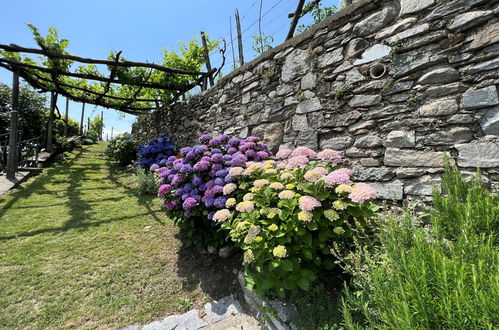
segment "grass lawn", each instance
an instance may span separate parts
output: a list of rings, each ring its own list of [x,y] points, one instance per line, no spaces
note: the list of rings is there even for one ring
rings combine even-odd
[[[234,268],[238,263],[236,258],[223,262],[211,256],[201,256],[191,249],[185,248],[175,236],[177,231],[160,206],[160,200],[154,196],[138,197],[130,192],[130,174],[107,163],[103,151],[106,145],[102,143],[75,151],[66,163],[44,170],[43,174],[31,179],[13,192],[0,198],[0,328],[115,328],[135,323],[144,323],[191,308],[236,291]]]

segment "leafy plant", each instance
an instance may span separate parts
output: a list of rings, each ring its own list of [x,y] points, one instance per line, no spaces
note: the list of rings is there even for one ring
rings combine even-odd
[[[410,212],[401,218],[392,215],[382,218],[372,227],[373,235],[363,234],[358,236],[359,248],[350,253],[343,259],[346,270],[353,275],[352,288],[345,290],[346,295],[343,304],[344,325],[349,329],[368,328],[412,329],[420,328],[433,329],[441,328],[456,329],[494,329],[498,323],[499,307],[497,303],[497,295],[499,291],[499,275],[497,268],[499,257],[497,235],[499,227],[499,197],[492,194],[483,187],[479,175],[466,182],[458,170],[447,164],[442,181],[443,193],[434,190],[433,200],[434,204],[429,211],[428,228],[419,227],[419,218]]]
[[[100,136],[100,134],[96,131],[92,129],[91,129],[87,131],[86,130],[84,137],[84,139],[88,139],[93,141],[92,144],[97,142],[99,140]]]
[[[227,201],[228,208],[235,206],[234,211],[223,210],[213,216],[215,220],[224,221],[221,227],[230,230],[230,238],[244,251],[245,278],[248,288],[255,289],[258,295],[273,295],[284,296],[288,293],[300,290],[307,291],[323,270],[332,269],[335,265],[335,260],[328,249],[333,243],[342,249],[348,249],[352,242],[352,232],[347,224],[358,223],[362,225],[366,218],[372,217],[377,207],[366,200],[375,197],[374,189],[363,183],[353,184],[350,179],[351,172],[347,169],[338,167],[342,159],[335,151],[325,150],[319,153],[304,147],[300,147],[292,151],[288,149],[280,151],[276,156],[278,162],[271,160],[261,163],[250,163],[246,169],[232,169],[232,175],[239,174],[239,187],[233,199]]]
[[[131,170],[133,174],[132,178],[134,185],[134,190],[136,194],[141,195],[156,195],[159,188],[159,179],[157,175],[153,172],[147,169],[135,166],[131,166]]]
[[[313,19],[313,23],[308,25],[302,24],[297,27],[295,35],[301,34],[302,33],[309,28],[325,19],[327,17],[337,12],[339,8],[335,5],[323,7],[321,4],[315,1],[309,1],[304,7],[302,11],[301,18],[309,13],[311,13]]]
[[[253,43],[252,48],[258,56],[268,51],[273,48],[274,37],[269,35],[266,35],[262,33],[262,35],[254,35],[253,38]]]
[[[136,150],[136,146],[132,136],[128,133],[123,133],[125,134],[120,135],[109,141],[109,143],[105,150],[105,154],[107,155],[109,159],[118,163],[121,165],[128,165],[132,163],[137,157]]]

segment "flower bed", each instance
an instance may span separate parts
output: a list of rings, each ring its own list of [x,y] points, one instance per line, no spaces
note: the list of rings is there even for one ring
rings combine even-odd
[[[164,165],[168,157],[176,154],[176,151],[169,138],[168,139],[164,133],[158,138],[150,140],[144,145],[139,145],[138,155],[139,159],[135,164],[136,166],[140,166],[147,169],[150,168],[155,169],[159,168],[159,165]]]
[[[377,207],[368,200],[375,198],[374,190],[368,184],[351,182],[351,170],[341,167],[342,158],[334,150],[324,150],[318,153],[308,148],[299,147],[294,150],[281,150],[273,160],[267,146],[254,137],[242,140],[224,135],[214,138],[204,134],[200,139],[201,145],[180,149],[180,157],[170,156],[162,167],[156,170],[163,181],[158,194],[189,244],[196,243],[219,246],[229,239],[244,251],[244,264],[247,284],[261,295],[275,295],[284,296],[289,291],[308,290],[323,269],[333,269],[336,260],[330,252],[333,246],[337,249],[348,249],[352,243],[352,226],[364,226],[366,218],[373,217]]]

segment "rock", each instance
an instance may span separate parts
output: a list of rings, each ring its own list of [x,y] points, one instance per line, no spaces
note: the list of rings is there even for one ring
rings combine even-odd
[[[376,124],[377,123],[373,120],[366,121],[362,120],[349,126],[348,128],[351,133],[354,133],[360,130],[370,128],[375,126]]]
[[[401,82],[396,82],[393,86],[383,93],[385,95],[390,95],[398,93],[409,90],[411,89],[414,83],[414,81],[403,81]]]
[[[432,70],[423,75],[418,81],[419,84],[425,85],[444,84],[448,83],[453,82],[459,79],[459,75],[458,71],[450,67],[445,67]]]
[[[318,61],[318,68],[322,69],[333,64],[340,62],[343,58],[343,48],[338,48],[323,54],[323,55],[319,56]]]
[[[308,130],[306,131],[300,131],[297,136],[296,142],[298,147],[299,146],[305,146],[315,150],[319,149],[318,148],[318,142],[317,131],[313,130]]]
[[[349,57],[355,57],[361,53],[363,51],[369,46],[369,42],[362,38],[355,38],[351,40],[346,48],[346,56]]]
[[[324,115],[320,112],[312,112],[314,113],[310,113],[307,115],[309,126],[316,129],[321,127],[323,127],[322,126],[324,122]]]
[[[293,130],[298,131],[308,130],[309,128],[306,115],[294,115],[292,118],[292,124]]]
[[[304,100],[297,105],[296,112],[298,114],[304,114],[309,113],[315,111],[321,110],[322,108],[321,102],[320,102],[319,98],[311,98],[313,99]]]
[[[389,55],[392,49],[390,46],[388,46],[381,44],[375,44],[364,51],[361,58],[357,60],[352,64],[357,65],[359,65],[371,62],[382,58]]]
[[[375,197],[379,199],[390,200],[403,200],[403,184],[399,183],[368,183],[376,192],[377,197]]]
[[[251,100],[251,94],[249,93],[245,93],[247,94],[243,94],[241,103],[244,105],[244,104],[248,104]]]
[[[359,22],[355,25],[353,29],[353,33],[359,36],[363,36],[371,34],[387,25],[394,19],[397,14],[397,9],[393,2],[390,2],[382,8],[382,10],[372,14],[363,20]]]
[[[437,54],[432,54],[432,51],[420,49],[400,54],[397,54],[392,62],[391,72],[394,78],[398,78],[419,70],[432,66],[438,63],[447,60],[445,56]]]
[[[417,13],[418,12],[433,5],[435,2],[435,0],[420,0],[416,1],[412,0],[401,0],[400,3],[401,8],[400,13],[401,16],[409,14]]]
[[[381,156],[380,150],[365,149],[361,149],[356,147],[351,147],[345,151],[345,153],[347,157],[356,158],[377,158]]]
[[[366,80],[366,77],[360,73],[358,69],[354,68],[353,69],[348,72],[347,71],[345,82],[348,85],[352,85],[358,82]]]
[[[467,51],[470,51],[482,48],[499,42],[499,22],[489,26],[484,29],[479,31],[476,35],[473,36],[473,40],[470,45],[467,49]]]
[[[453,54],[449,55],[449,63],[452,64],[462,62],[467,60],[473,57],[475,55],[472,53],[461,53],[457,54]]]
[[[359,138],[355,141],[354,146],[358,148],[367,149],[377,148],[382,146],[383,142],[378,136],[370,134],[371,135],[364,136]]]
[[[307,90],[312,89],[316,87],[317,79],[317,75],[311,72],[308,72],[301,80],[301,89],[303,90]]]
[[[325,122],[323,126],[328,127],[340,127],[347,126],[353,123],[361,117],[362,117],[362,113],[356,110],[352,111],[348,111],[350,112],[336,114],[332,117],[329,119],[325,120]]]
[[[204,307],[207,316],[211,323],[215,323],[229,317],[244,312],[239,302],[232,297],[226,297],[216,301],[210,302],[204,305]]]
[[[490,60],[476,64],[466,70],[466,73],[471,74],[471,75],[479,73],[483,71],[487,71],[497,69],[499,68],[499,57],[497,57]]]
[[[292,303],[286,302],[279,300],[271,300],[270,303],[271,307],[274,309],[277,314],[278,318],[283,322],[287,323],[291,321],[292,317],[297,313],[296,305],[295,307]]]
[[[424,23],[398,33],[386,39],[385,41],[389,44],[397,43],[404,40],[421,34],[428,31],[429,29],[429,25],[428,23]]]
[[[468,88],[466,85],[460,82],[456,82],[449,84],[445,85],[433,86],[429,88],[424,92],[423,93],[421,97],[424,99],[441,97],[453,94],[461,93],[467,90]]]
[[[254,89],[260,85],[259,81],[256,81],[252,83],[242,89],[242,92],[243,94],[248,92]]]
[[[421,106],[418,111],[419,115],[423,117],[442,116],[450,115],[454,114],[459,110],[459,106],[456,100],[451,98],[443,99],[437,100],[425,105]]]
[[[392,132],[388,133],[385,139],[384,146],[387,148],[413,148],[415,145],[415,136],[414,131],[397,130]]]
[[[339,73],[343,72],[352,68],[353,66],[350,61],[344,60],[339,66],[334,69],[333,73]]]
[[[475,121],[475,117],[473,115],[469,114],[456,114],[448,118],[447,123],[452,124],[469,124],[474,122]]]
[[[231,257],[235,251],[235,247],[233,246],[224,246],[220,248],[218,254],[220,258],[226,259]]]
[[[408,28],[409,27],[418,20],[417,19],[416,17],[409,17],[399,21],[399,22],[380,31],[375,35],[375,39],[384,39],[391,36],[396,33]]]
[[[471,89],[463,94],[463,107],[469,110],[474,109],[478,109],[493,106],[499,104],[499,97],[495,86],[490,86],[474,90]]]
[[[478,143],[458,144],[454,146],[458,151],[459,154],[457,162],[460,167],[486,168],[490,168],[499,167],[499,143]]]
[[[422,20],[427,21],[435,20],[442,17],[447,16],[447,17],[454,13],[458,11],[464,11],[487,1],[489,0],[454,0],[446,2],[439,2],[439,6],[438,6]]]
[[[249,128],[247,127],[243,127],[245,128],[242,128],[238,135],[238,137],[243,139],[247,137],[248,137],[249,133]]]
[[[207,252],[210,254],[217,254],[217,248],[214,246],[208,245],[207,248]]]
[[[144,330],[167,330],[176,329],[172,327],[169,328],[158,321],[157,321],[150,323],[141,328]]]
[[[283,82],[289,82],[300,76],[302,76],[311,70],[311,58],[309,54],[306,50],[295,49],[287,55],[282,68],[281,78]]]
[[[426,169],[418,168],[408,168],[400,167],[395,170],[397,178],[405,179],[406,178],[412,178],[421,176],[426,173]]]
[[[208,325],[208,323],[203,320],[199,317],[199,310],[195,309],[192,310],[184,314],[178,316],[176,320],[176,327],[172,327],[171,329],[180,330],[185,330],[196,329],[201,328]]]
[[[284,131],[282,123],[269,123],[267,124],[262,124],[252,129],[252,135],[256,136],[261,138],[263,142],[267,144],[268,148],[273,152],[277,152],[279,146],[283,141]]]
[[[406,184],[404,188],[404,192],[406,195],[427,196],[431,196],[433,193],[433,189],[435,186],[439,192],[441,190],[440,185],[441,179],[438,177],[434,177],[427,175],[421,177]]]
[[[497,106],[488,110],[482,118],[480,122],[481,127],[485,134],[490,135],[494,135],[499,136],[499,106]]]
[[[466,12],[458,15],[452,20],[448,26],[449,30],[453,32],[461,32],[467,30],[484,22],[488,20],[493,14],[493,10],[484,10],[480,11],[476,11]]]
[[[443,167],[444,159],[446,155],[450,157],[448,153],[443,152],[429,151],[424,151],[408,150],[393,148],[387,148],[385,152],[384,159],[384,164],[387,166],[395,166],[418,167]]]
[[[353,93],[358,94],[366,92],[377,91],[381,90],[381,89],[389,83],[389,79],[385,79],[381,80],[377,79],[378,80],[373,80],[361,85],[355,89],[354,88]]]
[[[348,103],[349,106],[354,108],[355,107],[367,107],[375,105],[381,102],[383,96],[379,95],[355,95]]]
[[[392,170],[392,169],[384,167],[372,167],[352,166],[352,172],[355,180],[362,181],[387,181],[392,179],[395,175]]]
[[[327,139],[321,141],[320,146],[321,149],[327,149],[325,148],[336,150],[344,150],[350,147],[353,143],[353,138],[349,136],[341,136],[337,137],[334,137]]]
[[[473,132],[469,128],[461,127],[451,128],[449,131],[438,131],[434,133],[425,136],[422,142],[426,145],[452,145],[456,143],[463,143],[471,141],[473,137]]]
[[[391,105],[392,106],[387,106],[377,110],[370,111],[361,116],[363,117],[362,118],[366,120],[370,120],[375,119],[382,118],[407,112],[410,112],[414,110],[409,106]]]

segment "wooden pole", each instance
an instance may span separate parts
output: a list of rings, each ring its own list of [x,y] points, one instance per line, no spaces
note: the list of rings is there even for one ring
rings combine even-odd
[[[53,129],[54,113],[57,100],[57,93],[53,92],[51,92],[51,97],[50,110],[47,129],[47,139],[46,148],[48,152],[52,152],[54,151],[53,142]]]
[[[82,110],[80,124],[80,130],[79,134],[82,135],[83,135],[83,127],[84,115],[85,107],[85,103],[82,103]]]
[[[69,117],[68,118],[69,106],[69,98],[66,98],[66,102],[65,117],[64,135],[66,138],[68,135]]]
[[[239,59],[241,67],[243,64],[244,66],[243,44],[242,41],[242,35],[240,21],[238,10],[236,8],[235,13],[236,24],[238,36],[238,41]]]
[[[263,0],[260,0],[259,15],[258,25],[259,31],[260,40],[261,50],[262,53],[265,52],[264,48],[263,35],[261,27],[262,16],[262,12]]]
[[[87,133],[90,129],[90,117],[87,117]]]
[[[306,0],[299,0],[297,7],[294,13],[292,22],[291,23],[290,28],[287,35],[285,40],[287,40],[293,37],[298,21],[300,18],[301,14],[305,1]]]
[[[101,118],[100,133],[100,140],[103,140],[103,132],[104,122],[103,122],[104,120],[103,111],[101,111]]]
[[[233,39],[232,30],[232,26],[231,17],[229,17],[230,35],[230,40],[232,52],[233,63],[232,68],[235,68],[236,61],[235,58],[234,46]]]
[[[17,165],[16,161],[17,155],[17,146],[18,124],[18,117],[19,83],[19,74],[16,69],[13,73],[13,82],[12,103],[11,116],[10,121],[9,144],[9,150],[7,162],[6,175],[6,179],[15,179],[15,174],[17,170]]]
[[[211,72],[211,64],[209,56],[209,51],[207,43],[206,36],[204,31],[201,31],[201,36],[205,61],[206,68],[208,72]],[[214,83],[213,75],[211,74],[209,74],[209,76],[210,86],[213,87]]]
[[[112,127],[111,132],[111,139],[113,139],[113,133],[114,127]]]

